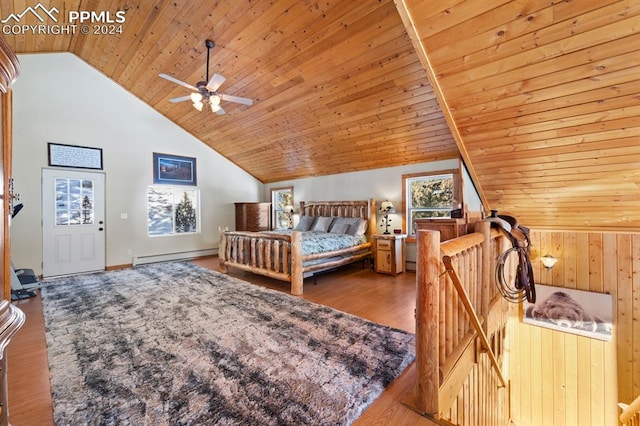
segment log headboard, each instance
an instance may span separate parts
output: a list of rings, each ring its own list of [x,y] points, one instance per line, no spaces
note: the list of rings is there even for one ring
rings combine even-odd
[[[342,201],[319,201],[321,202],[312,201],[308,202],[300,201],[300,215],[313,216],[326,216],[349,217],[361,218],[368,221],[367,235],[371,235],[376,233],[376,206],[375,199],[371,198],[366,200]]]

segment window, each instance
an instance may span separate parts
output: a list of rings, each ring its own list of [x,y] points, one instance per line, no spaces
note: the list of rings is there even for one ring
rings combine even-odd
[[[414,223],[416,219],[425,218],[450,218],[451,210],[459,208],[462,202],[461,197],[459,170],[448,170],[430,173],[403,175],[403,202],[406,214],[405,221],[407,234],[411,236],[415,235]]]
[[[294,201],[293,200],[293,186],[288,187],[271,189],[271,193],[273,228],[276,229],[288,229],[292,228],[293,222]]]
[[[56,226],[75,225],[89,225],[94,224],[94,181],[89,179],[79,179],[63,178],[55,177],[56,215]]]
[[[166,236],[180,234],[196,233],[199,232],[199,190],[195,189],[187,189],[162,186],[148,186],[148,236]]]

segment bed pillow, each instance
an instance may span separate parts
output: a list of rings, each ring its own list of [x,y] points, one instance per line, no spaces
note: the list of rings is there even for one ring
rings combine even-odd
[[[353,222],[350,222],[351,218],[339,217],[334,217],[334,221],[333,219],[330,229],[329,227],[329,232],[338,233],[345,233],[343,232],[335,232],[333,231],[335,227],[339,227],[341,225],[349,225]]]
[[[296,227],[295,230],[300,231],[309,231],[312,227],[316,218],[311,216],[301,216],[299,222]]]
[[[347,234],[352,235],[364,235],[366,231],[368,226],[368,222],[366,220],[362,219],[357,219],[357,222],[350,224],[347,230]]]
[[[334,218],[332,217],[317,217],[315,221],[315,222],[310,230],[312,231],[323,232],[328,232],[332,222]]]
[[[329,231],[330,233],[337,234],[346,234],[349,227],[350,226],[346,223],[333,223]]]

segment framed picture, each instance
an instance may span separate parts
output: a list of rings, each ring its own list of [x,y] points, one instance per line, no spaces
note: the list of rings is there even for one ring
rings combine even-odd
[[[49,166],[78,168],[103,170],[103,163],[102,148],[96,148],[86,147],[54,143],[48,143],[48,162]]]
[[[197,186],[196,169],[196,158],[157,153],[153,153],[153,181],[156,184],[183,185]]]
[[[524,302],[523,322],[529,324],[606,341],[610,341],[612,333],[612,295],[536,284],[536,304]]]

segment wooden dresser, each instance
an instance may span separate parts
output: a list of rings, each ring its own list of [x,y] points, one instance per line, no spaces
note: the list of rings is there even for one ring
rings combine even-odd
[[[265,202],[243,202],[241,203],[235,203],[236,231],[263,231],[271,229],[271,203]]]
[[[442,219],[415,219],[416,230],[425,229],[440,231],[440,241],[445,241],[467,234],[467,220],[461,218],[461,219],[444,218]]]

